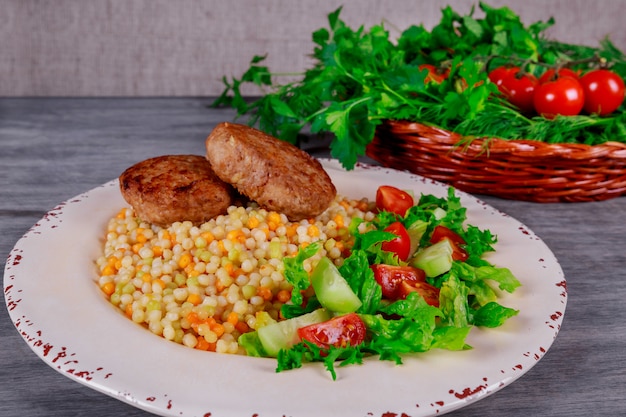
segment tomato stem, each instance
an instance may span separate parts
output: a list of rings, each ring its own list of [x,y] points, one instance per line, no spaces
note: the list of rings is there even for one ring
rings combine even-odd
[[[476,59],[484,59],[485,63],[483,67],[486,72],[494,59],[501,59],[505,60],[510,64],[520,64],[520,72],[518,72],[518,78],[528,73],[526,70],[530,65],[535,65],[550,69],[557,71],[563,68],[569,68],[583,64],[597,64],[598,68],[606,69],[609,65],[609,61],[605,58],[600,56],[597,53],[590,57],[574,60],[561,60],[554,64],[550,64],[545,62],[536,60],[531,58],[523,58],[512,55],[513,56],[503,56],[495,54],[486,56],[477,56]]]

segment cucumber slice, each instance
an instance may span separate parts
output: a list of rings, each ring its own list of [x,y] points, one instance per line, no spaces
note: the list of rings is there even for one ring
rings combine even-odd
[[[329,312],[322,308],[306,314],[286,320],[269,324],[257,330],[259,340],[266,354],[271,357],[276,357],[281,349],[286,349],[301,341],[297,333],[297,329],[312,324],[323,322],[329,320],[331,316]]]
[[[314,289],[316,295],[321,305],[326,308],[335,313],[344,314],[355,312],[362,304],[361,300],[358,297],[352,290],[348,283],[329,258],[323,257],[316,266],[311,275],[311,283]]]
[[[411,242],[410,250],[410,254],[413,255],[417,250],[422,237],[426,231],[428,227],[429,223],[422,220],[417,220],[406,228]]]
[[[423,270],[427,277],[435,277],[447,272],[451,269],[453,260],[452,255],[453,251],[453,247],[448,239],[442,239],[442,240],[418,252],[415,256],[409,263],[413,266]]]
[[[436,220],[439,220],[444,218],[447,214],[446,210],[443,209],[439,207],[438,207],[433,210],[433,215]]]

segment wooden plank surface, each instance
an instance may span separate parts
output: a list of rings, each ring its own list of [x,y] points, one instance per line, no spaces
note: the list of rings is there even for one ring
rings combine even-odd
[[[489,204],[521,221],[545,241],[560,261],[567,280],[569,299],[561,332],[544,358],[531,370],[508,387],[450,415],[459,417],[572,416],[618,416],[626,412],[626,310],[623,303],[626,298],[626,197],[596,203],[542,204],[503,200],[492,197],[481,197]],[[181,98],[157,99],[5,99],[0,99],[0,248],[3,271],[6,256],[19,238],[41,217],[60,202],[117,177],[125,168],[142,159],[168,153],[204,153],[204,138],[219,121],[232,120],[233,112],[227,109],[208,109],[208,99]],[[149,414],[70,380],[45,364],[30,350],[10,320],[6,309],[2,306],[0,314],[0,415],[4,417],[131,416],[145,416]]]

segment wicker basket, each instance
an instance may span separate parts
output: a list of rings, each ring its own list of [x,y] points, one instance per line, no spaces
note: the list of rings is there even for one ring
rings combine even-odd
[[[470,193],[492,195],[507,199],[541,202],[578,202],[603,200],[626,195],[626,144],[614,142],[591,146],[580,144],[551,144],[529,140],[476,139],[467,145],[460,145],[461,136],[449,131],[415,122],[397,121],[388,121],[378,127],[373,141],[367,148],[366,155],[387,167],[408,171],[452,185],[459,189]]]

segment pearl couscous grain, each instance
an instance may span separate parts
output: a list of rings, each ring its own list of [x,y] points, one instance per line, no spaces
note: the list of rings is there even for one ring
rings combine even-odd
[[[317,255],[305,261],[305,269],[310,271],[322,256],[327,256],[338,265],[342,263],[352,244],[348,228],[352,218],[357,217],[370,221],[374,216],[372,203],[366,200],[351,200],[338,196],[326,211],[314,219],[291,222],[282,214],[260,208],[254,202],[245,207],[231,206],[226,213],[198,226],[186,221],[173,223],[168,229],[142,222],[130,208],[124,208],[108,223],[102,255],[95,261],[100,273],[98,285],[111,302],[133,321],[146,327],[155,334],[192,348],[223,353],[246,353],[237,343],[239,335],[257,328],[268,316],[278,320],[281,306],[290,300],[292,287],[284,278],[282,258],[297,254],[299,248],[316,241],[322,241],[322,248]]]

